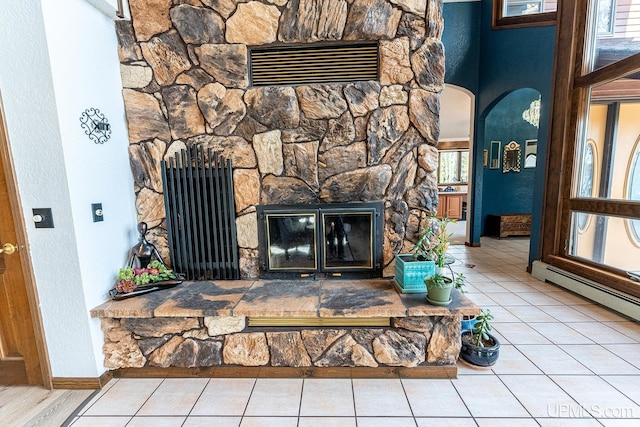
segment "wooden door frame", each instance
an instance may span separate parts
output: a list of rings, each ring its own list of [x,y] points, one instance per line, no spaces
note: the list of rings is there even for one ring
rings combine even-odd
[[[41,370],[42,384],[47,389],[53,389],[52,376],[46,344],[43,324],[39,307],[39,300],[37,292],[35,277],[32,266],[29,250],[21,250],[13,256],[20,256],[28,299],[38,355]],[[2,99],[2,94],[0,91],[0,160],[3,164],[5,171],[10,207],[14,220],[14,226],[19,242],[28,247],[28,238],[18,194],[18,187],[9,146],[9,137],[7,129]]]

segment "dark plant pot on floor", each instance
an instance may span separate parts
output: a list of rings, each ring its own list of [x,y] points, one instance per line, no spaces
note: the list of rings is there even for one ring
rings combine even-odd
[[[474,345],[471,340],[471,331],[464,331],[462,334],[462,344],[460,352],[460,357],[467,362],[474,365],[484,367],[489,366],[493,366],[496,362],[499,356],[500,343],[496,337],[488,333],[488,335],[493,344],[488,346],[482,347]]]

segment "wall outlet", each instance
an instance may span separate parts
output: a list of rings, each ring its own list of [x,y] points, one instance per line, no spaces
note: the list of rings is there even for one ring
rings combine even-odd
[[[104,220],[103,214],[102,205],[101,203],[95,203],[91,204],[91,206],[92,210],[93,222],[99,222]]]
[[[54,225],[51,208],[33,208],[32,210],[34,225],[35,223],[35,228],[54,228]]]

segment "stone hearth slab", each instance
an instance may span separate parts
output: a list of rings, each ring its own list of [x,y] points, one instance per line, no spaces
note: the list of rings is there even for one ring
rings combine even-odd
[[[371,280],[341,281],[323,281],[320,299],[319,316],[324,317],[401,317],[406,316],[406,309],[389,280]]]
[[[321,282],[314,281],[286,280],[275,280],[271,281],[256,281],[239,302],[233,311],[234,316],[275,317],[317,317],[318,309],[318,298]]]
[[[448,307],[437,307],[426,303],[424,294],[398,294],[390,280],[309,280],[207,281],[185,282],[177,287],[118,301],[105,302],[91,311],[92,317],[109,318],[195,317],[222,316],[253,317],[326,318],[384,318],[414,316],[430,316],[475,315],[480,309],[457,290],[452,293],[453,302]]]

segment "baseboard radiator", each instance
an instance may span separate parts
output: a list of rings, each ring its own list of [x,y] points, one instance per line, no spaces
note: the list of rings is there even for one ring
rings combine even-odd
[[[612,289],[593,281],[550,265],[540,261],[533,261],[532,275],[537,279],[555,284],[629,317],[634,319],[640,321],[640,299],[616,290]]]
[[[233,173],[230,159],[226,159],[217,153],[212,153],[211,149],[204,150],[202,146],[197,146],[187,150],[183,150],[161,163],[169,249],[173,269],[186,276],[186,280],[239,279],[239,267],[233,184]]]

